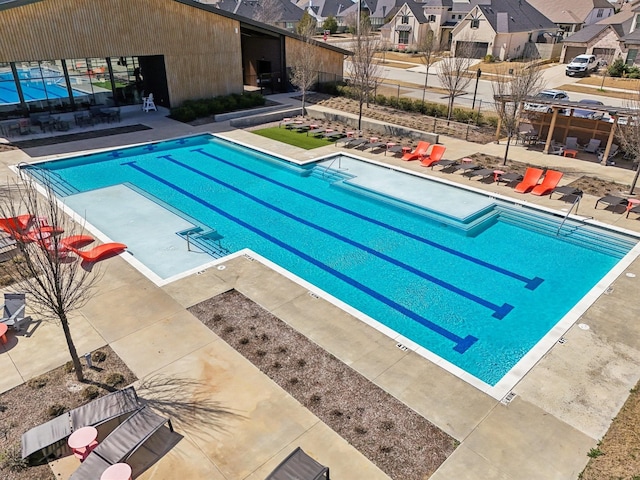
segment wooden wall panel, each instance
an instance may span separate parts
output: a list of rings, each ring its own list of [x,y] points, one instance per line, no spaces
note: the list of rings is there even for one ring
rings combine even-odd
[[[344,55],[342,53],[327,49],[320,46],[312,46],[318,56],[318,69],[323,72],[336,75],[342,78],[343,72]],[[290,61],[292,48],[294,50],[296,44],[300,44],[300,41],[291,37],[286,37],[285,46],[287,62],[287,66],[291,67]]]
[[[169,0],[47,0],[21,7],[0,11],[0,62],[47,60],[70,58],[165,55],[168,87],[172,105],[176,105],[186,99],[232,93],[241,93],[243,89],[239,21],[231,19]]]

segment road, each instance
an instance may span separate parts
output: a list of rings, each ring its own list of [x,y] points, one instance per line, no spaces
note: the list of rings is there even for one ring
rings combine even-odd
[[[381,75],[383,84],[392,85],[398,82],[424,85],[426,68],[423,64],[407,69],[383,66]],[[565,76],[565,64],[559,64],[543,70],[544,88],[555,88],[568,84],[575,83],[581,79]],[[485,112],[487,105],[493,105],[493,92],[491,78],[481,76],[478,85],[476,100],[476,108],[481,107]],[[569,92],[570,100],[575,101],[583,99],[592,99],[601,101],[606,105],[617,108],[623,106],[624,99],[605,97],[594,88],[594,94],[586,94],[574,92]],[[471,107],[473,100],[473,95],[476,82],[474,78],[468,86],[466,93],[457,97],[455,103],[457,105]],[[424,100],[436,103],[447,104],[447,96],[432,90],[427,90]],[[438,63],[430,67],[429,73],[428,86],[433,87],[442,87],[437,74]],[[422,89],[417,88],[402,95],[422,100],[423,93]],[[345,59],[344,71],[349,73],[350,62]],[[408,89],[402,86],[403,93]]]

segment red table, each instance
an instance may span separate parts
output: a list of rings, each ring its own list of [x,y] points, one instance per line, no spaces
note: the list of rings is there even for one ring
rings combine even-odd
[[[569,157],[576,158],[578,151],[573,149],[564,149],[563,154],[564,157]]]
[[[0,340],[3,344],[7,342],[6,335],[6,333],[8,329],[7,325],[3,323],[0,323]]]
[[[124,463],[118,463],[113,465],[112,465],[105,470],[101,476],[99,480],[131,480],[132,470],[128,464]]]
[[[72,449],[74,455],[82,462],[99,443],[96,441],[98,433],[95,427],[87,426],[89,427],[83,427],[73,432],[69,437],[67,442],[69,447]]]
[[[498,169],[493,171],[494,177],[494,182],[498,182],[500,178],[504,173],[505,175],[505,171],[499,170]]]

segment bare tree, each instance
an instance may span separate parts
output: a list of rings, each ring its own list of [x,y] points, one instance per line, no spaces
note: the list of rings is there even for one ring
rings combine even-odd
[[[280,0],[259,0],[255,8],[253,17],[256,21],[267,24],[276,25],[282,18],[282,6]]]
[[[633,93],[629,95],[624,105],[626,110],[625,115],[621,118],[617,118],[612,128],[617,128],[617,136],[626,155],[632,157],[635,170],[635,174],[632,181],[629,193],[633,196],[640,172],[640,88]],[[603,158],[603,163],[606,163],[607,159]],[[624,121],[621,121],[623,117]]]
[[[300,22],[298,26],[298,33],[300,36],[300,40],[293,43],[290,54],[290,58],[291,74],[290,79],[291,83],[300,89],[302,93],[302,116],[305,116],[305,110],[306,94],[313,86],[317,82],[318,74],[322,67],[322,63],[318,51],[318,47],[312,43],[312,38],[315,32],[316,24],[310,21],[308,22]]]
[[[421,61],[426,67],[425,81],[424,86],[422,100],[424,103],[428,79],[429,70],[432,64],[436,62],[438,58],[435,53],[438,51],[438,41],[433,31],[428,24],[426,26],[426,30],[418,45],[418,51],[421,55]]]
[[[450,120],[453,110],[455,97],[464,93],[472,78],[468,70],[475,61],[471,56],[471,48],[472,42],[459,42],[455,53],[443,58],[439,63],[440,67],[437,74],[443,88],[447,91],[449,99],[448,104],[448,112],[447,119]]]
[[[378,49],[378,38],[371,34],[372,27],[368,19],[361,19],[359,35],[356,36],[349,70],[354,92],[359,104],[358,130],[361,130],[363,107],[365,102],[369,103],[371,93],[374,92],[376,87],[380,80],[382,69],[381,65],[373,60]]]
[[[524,62],[519,64],[514,63],[510,65],[513,74],[496,75],[492,80],[492,85],[496,109],[502,129],[505,133],[507,138],[504,160],[504,166],[507,162],[509,149],[512,137],[518,133],[519,121],[525,98],[534,94],[544,86],[541,68],[534,62],[528,63]]]
[[[84,269],[79,259],[67,257],[63,246],[60,242],[57,233],[64,231],[65,236],[77,234],[80,229],[76,223],[64,213],[62,206],[55,197],[49,181],[44,182],[45,195],[39,195],[35,181],[26,177],[23,183],[17,182],[13,185],[7,185],[12,195],[0,198],[0,216],[7,218],[16,217],[27,212],[34,217],[27,236],[24,231],[13,231],[21,254],[12,260],[11,277],[17,287],[27,294],[32,308],[42,317],[60,321],[78,381],[83,381],[83,371],[71,333],[69,323],[69,315],[87,302],[93,289],[100,276],[96,269]]]

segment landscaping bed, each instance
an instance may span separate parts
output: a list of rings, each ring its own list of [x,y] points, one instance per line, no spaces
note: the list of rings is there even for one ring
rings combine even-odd
[[[412,410],[279,319],[236,291],[230,291],[191,307],[189,311],[228,343],[392,478],[407,480],[423,480],[429,477],[455,449],[457,442]]]
[[[63,413],[113,391],[118,390],[135,381],[136,377],[110,347],[106,346],[92,352],[93,368],[83,368],[85,379],[83,383],[77,381],[71,362],[16,387],[0,395],[0,477],[4,480],[42,480],[55,478],[48,464],[37,466],[27,467],[21,458],[21,435],[33,427],[46,422]],[[29,341],[28,337],[21,341]]]

